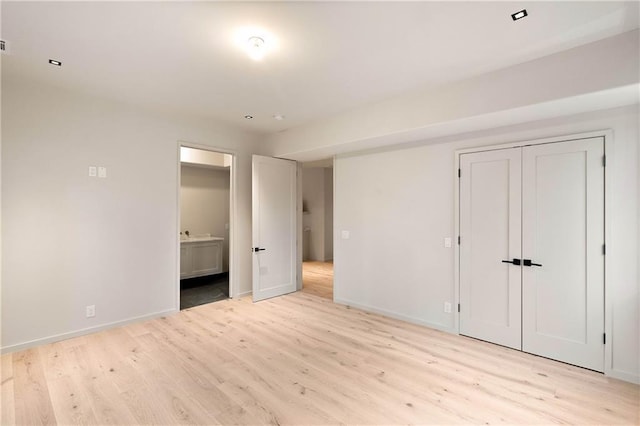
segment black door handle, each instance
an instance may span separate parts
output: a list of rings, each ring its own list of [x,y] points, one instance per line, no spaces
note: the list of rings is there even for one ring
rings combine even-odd
[[[252,251],[255,252],[264,251],[267,249],[263,248],[255,247]]]
[[[510,263],[514,265],[520,265],[522,260],[514,258],[512,261],[506,260],[502,260],[502,263]]]
[[[523,259],[523,265],[526,266],[535,266],[542,267],[542,264],[537,263],[533,263],[530,259]]]

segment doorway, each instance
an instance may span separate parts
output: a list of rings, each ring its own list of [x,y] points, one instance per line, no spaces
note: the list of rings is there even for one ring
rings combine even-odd
[[[333,225],[333,159],[330,158],[302,164],[303,234],[303,263],[302,267],[303,283],[302,291],[321,297],[333,300],[333,238],[334,234]]]
[[[179,213],[180,265],[179,288],[179,305],[181,310],[230,298],[230,277],[230,252],[233,156],[231,154],[186,146],[180,146]]]
[[[460,333],[466,335],[598,371],[604,371],[604,137],[593,137],[581,139],[460,154]]]

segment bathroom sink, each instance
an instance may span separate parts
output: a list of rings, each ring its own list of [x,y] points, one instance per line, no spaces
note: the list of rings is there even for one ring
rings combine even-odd
[[[213,237],[209,235],[205,236],[199,236],[201,235],[190,237],[185,237],[184,235],[180,237],[180,242],[183,243],[201,242],[210,241],[215,241],[224,240],[224,238],[220,237]]]

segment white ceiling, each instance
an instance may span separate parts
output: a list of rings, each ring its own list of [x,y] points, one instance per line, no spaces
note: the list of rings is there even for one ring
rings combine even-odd
[[[638,28],[638,2],[255,2],[2,2],[1,38],[9,42],[10,55],[2,55],[2,73],[44,80],[56,85],[137,104],[215,118],[262,133],[273,133],[410,91],[421,90],[526,61]],[[233,43],[237,29],[250,26],[270,31],[278,43],[262,62],[254,62]],[[525,7],[530,16],[514,23],[509,15]],[[50,57],[64,62],[61,68],[47,64]],[[286,116],[284,121],[273,120],[274,113]],[[246,113],[256,118],[244,120]]]

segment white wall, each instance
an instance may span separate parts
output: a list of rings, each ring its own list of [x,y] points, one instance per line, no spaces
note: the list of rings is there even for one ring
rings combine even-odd
[[[228,272],[229,246],[229,232],[225,225],[229,224],[230,202],[230,169],[222,170],[199,166],[191,166],[183,163],[181,168],[180,215],[180,232],[188,230],[191,236],[209,233],[213,236],[224,238],[223,253],[223,270]]]
[[[303,216],[303,227],[311,231],[304,233],[304,238],[309,238],[308,246],[309,251],[307,260],[316,261],[325,261],[325,201],[324,168],[303,168],[302,172],[303,190],[302,188],[303,202],[306,212]]]
[[[251,291],[251,156],[256,136],[213,121],[160,112],[148,112],[129,105],[66,91],[4,74],[2,87],[2,349],[9,350],[136,318],[177,310],[178,196],[178,142],[184,141],[237,152],[237,204],[238,220],[235,224],[237,270],[240,293]],[[107,166],[108,179],[88,178],[88,165]],[[85,306],[96,305],[96,318],[85,318]]]
[[[398,149],[338,157],[335,164],[335,228],[336,232],[334,293],[336,301],[454,332],[454,314],[443,313],[443,302],[454,302],[454,248],[443,248],[443,237],[454,237],[454,190],[457,179],[454,169],[454,150],[473,146],[490,145],[612,128],[614,134],[613,155],[608,158],[607,168],[610,192],[608,202],[610,240],[607,249],[610,272],[607,290],[611,299],[609,344],[614,352],[608,369],[613,376],[636,382],[640,381],[640,288],[638,262],[639,194],[638,106],[629,107],[473,133],[465,135],[413,143]],[[350,232],[350,239],[340,239],[342,229]]]

